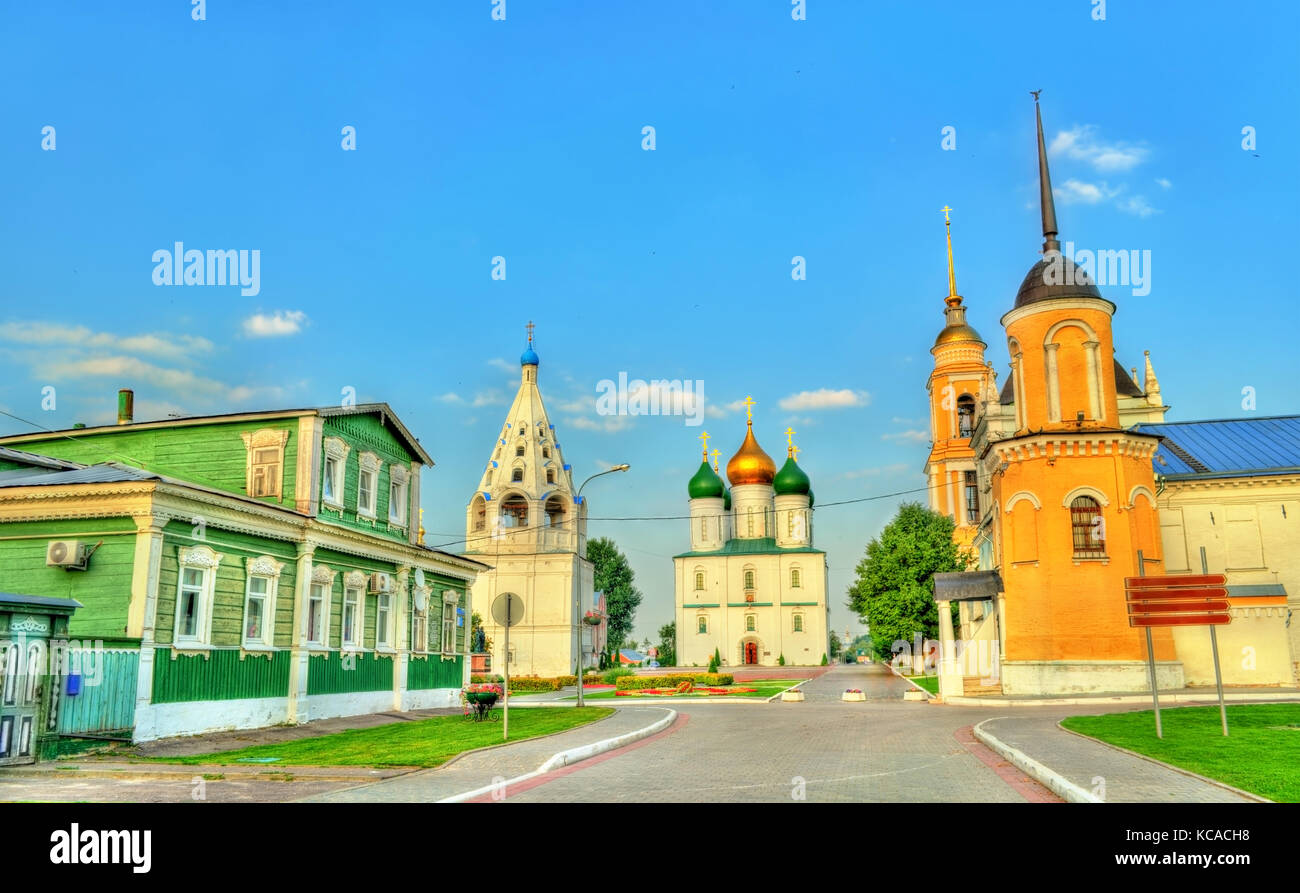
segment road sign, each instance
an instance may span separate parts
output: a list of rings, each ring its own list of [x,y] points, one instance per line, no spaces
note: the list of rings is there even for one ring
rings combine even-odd
[[[493,602],[491,611],[493,618],[498,625],[506,627],[517,625],[524,617],[524,604],[521,597],[513,593],[501,593]]]
[[[1230,604],[1226,587],[1226,575],[1209,573],[1205,547],[1200,548],[1202,571],[1201,575],[1169,575],[1148,577],[1144,575],[1145,561],[1142,550],[1137,553],[1139,576],[1125,578],[1126,605],[1131,628],[1145,628],[1149,672],[1151,683],[1157,737],[1163,737],[1151,629],[1192,626],[1209,626],[1223,733],[1228,736],[1226,709],[1224,702],[1215,626],[1231,623]]]

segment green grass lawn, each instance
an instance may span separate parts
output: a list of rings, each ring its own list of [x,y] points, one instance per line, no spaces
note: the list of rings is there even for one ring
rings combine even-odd
[[[930,693],[934,695],[938,695],[939,680],[937,676],[917,676],[915,677],[906,677],[912,682],[923,688]]]
[[[501,721],[471,722],[460,716],[442,716],[416,721],[395,723],[279,743],[185,757],[155,758],[151,761],[186,764],[233,764],[242,759],[279,758],[266,766],[319,766],[434,767],[465,751],[502,743],[502,725]],[[601,719],[613,712],[611,707],[584,707],[579,709],[525,708],[511,711],[509,730],[511,742],[563,731]]]
[[[703,700],[727,697],[761,698],[769,698],[793,686],[805,681],[800,679],[780,680],[761,679],[750,683],[742,683],[731,686],[717,686],[718,688],[737,689],[732,695],[674,695],[674,697],[690,697]],[[620,701],[630,702],[634,701],[651,703],[669,696],[658,697],[654,696],[639,697],[619,696],[612,690],[604,690],[594,693],[585,695],[583,700],[610,700],[616,698]],[[739,691],[739,689],[754,689],[754,691]]]
[[[1227,707],[1230,737],[1223,738],[1218,707],[1180,707],[1161,711],[1164,739],[1155,738],[1153,711],[1072,717],[1061,722],[1064,728],[1125,748],[1279,802],[1300,802],[1300,704],[1254,704]]]

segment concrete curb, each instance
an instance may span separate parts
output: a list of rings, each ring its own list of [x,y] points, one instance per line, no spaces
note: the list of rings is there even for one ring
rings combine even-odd
[[[943,700],[937,695],[930,692],[926,689],[900,673],[894,668],[892,664],[885,662],[884,664],[893,674],[918,690],[922,691],[926,696],[928,701],[932,701],[942,703],[949,703],[949,701]]]
[[[1070,781],[1058,773],[1020,751],[1006,744],[996,737],[983,729],[984,724],[1004,717],[992,717],[974,726],[972,732],[977,739],[1021,770],[1069,802],[1084,803],[1099,803],[1103,802],[1100,798]]]
[[[944,699],[947,704],[961,706],[1005,707],[1086,706],[1102,704],[1145,704],[1149,709],[1152,697],[1149,693],[1136,695],[1086,696],[1063,698],[1014,699],[960,696]],[[1291,703],[1300,702],[1300,695],[1289,694],[1281,695],[1270,693],[1241,693],[1225,692],[1225,703]],[[1177,704],[1218,704],[1216,693],[1181,694],[1161,692],[1160,696],[1161,706]]]
[[[677,719],[677,712],[668,708],[662,708],[667,710],[667,715],[646,727],[615,737],[576,747],[555,754],[536,770],[499,783],[489,785],[439,800],[438,803],[458,803],[478,798],[537,777],[551,771],[615,750],[656,734],[672,725]]]

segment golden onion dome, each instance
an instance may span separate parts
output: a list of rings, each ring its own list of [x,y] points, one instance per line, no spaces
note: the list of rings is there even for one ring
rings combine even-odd
[[[985,344],[977,331],[968,324],[962,323],[955,325],[949,325],[944,327],[936,338],[935,346],[955,342],[974,342]]]
[[[775,462],[759,446],[753,434],[752,421],[748,423],[746,437],[740,448],[727,464],[727,477],[732,487],[749,484],[760,484],[771,485],[776,474]]]

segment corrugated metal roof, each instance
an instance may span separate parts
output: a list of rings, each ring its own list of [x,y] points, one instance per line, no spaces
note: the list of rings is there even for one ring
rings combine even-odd
[[[1135,429],[1138,433],[1161,436],[1163,440],[1153,462],[1155,473],[1170,478],[1185,476],[1255,476],[1290,471],[1300,471],[1300,415],[1197,421],[1138,425]]]
[[[0,472],[0,487],[43,486],[95,483],[115,483],[145,480],[162,480],[161,476],[139,469],[115,463],[105,463],[63,471],[20,471]]]
[[[10,448],[0,447],[0,459],[16,462],[31,466],[52,469],[73,469],[83,467],[80,463],[73,462]]]

